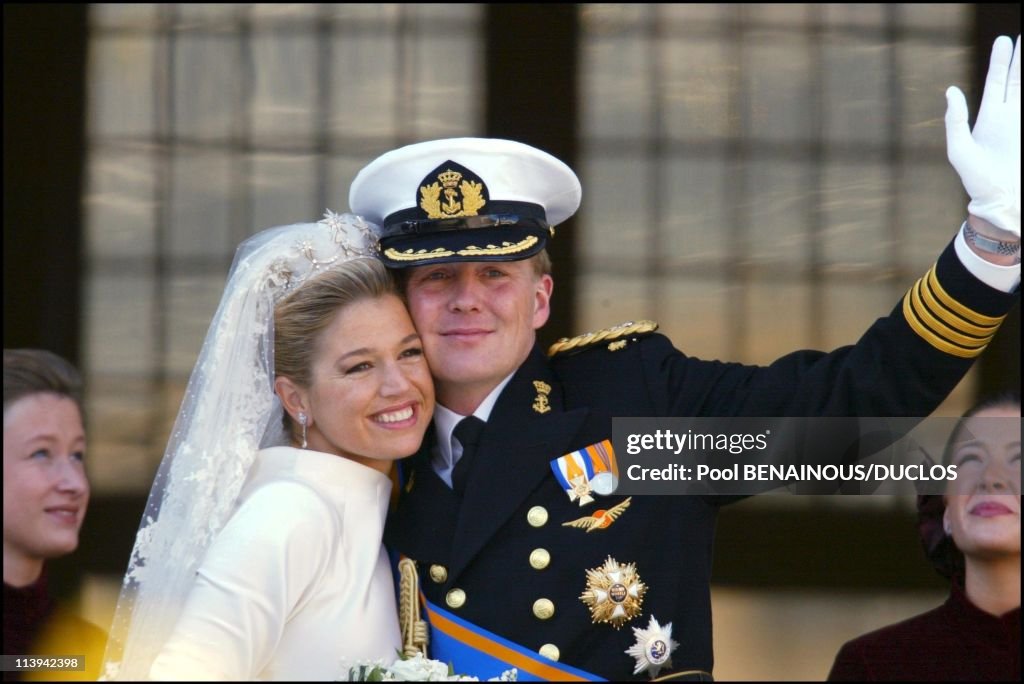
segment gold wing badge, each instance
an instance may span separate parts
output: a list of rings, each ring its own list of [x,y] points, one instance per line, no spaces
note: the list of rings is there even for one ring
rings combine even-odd
[[[607,510],[597,510],[592,515],[584,517],[568,522],[562,524],[562,526],[570,526],[583,529],[588,533],[598,529],[604,529],[611,525],[629,506],[631,501],[631,496],[615,506]]]

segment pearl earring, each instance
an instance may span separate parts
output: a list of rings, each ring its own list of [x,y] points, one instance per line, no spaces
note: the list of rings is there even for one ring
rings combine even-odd
[[[299,421],[302,428],[302,439],[301,448],[307,448],[307,430],[308,420],[307,415],[303,412],[299,412]]]

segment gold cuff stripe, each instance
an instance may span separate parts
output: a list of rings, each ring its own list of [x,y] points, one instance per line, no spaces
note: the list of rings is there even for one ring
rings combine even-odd
[[[385,256],[396,261],[414,261],[449,257],[456,255],[469,257],[476,256],[501,256],[521,252],[534,246],[538,241],[537,236],[529,235],[521,241],[514,243],[504,243],[500,246],[490,244],[486,247],[468,246],[463,249],[456,251],[447,250],[443,248],[438,248],[432,251],[422,250],[414,253],[411,249],[404,252],[400,252],[393,248],[389,248],[384,251]]]
[[[969,321],[980,326],[998,326],[1006,316],[992,317],[973,311],[956,300],[946,293],[939,282],[936,273],[936,268],[933,264],[926,277],[928,288],[933,292],[944,306]]]
[[[917,317],[912,307],[911,300],[911,294],[912,290],[908,290],[903,301],[903,311],[905,318],[910,326],[921,338],[940,351],[963,358],[973,358],[977,356],[983,351],[984,347],[973,349],[965,349],[952,344],[937,335],[926,327]]]
[[[991,337],[999,329],[999,324],[988,326],[977,326],[968,322],[945,307],[937,299],[928,285],[925,279],[920,279],[915,286],[915,307],[922,298],[924,305],[946,323],[963,333],[976,337]]]
[[[921,290],[924,286],[921,279],[910,290],[911,298],[911,305],[918,318],[932,330],[942,337],[955,344],[969,348],[976,348],[987,344],[995,334],[995,330],[990,330],[987,335],[981,337],[965,335],[950,327],[934,315],[932,311],[921,300]],[[936,310],[935,313],[942,317],[942,310]]]

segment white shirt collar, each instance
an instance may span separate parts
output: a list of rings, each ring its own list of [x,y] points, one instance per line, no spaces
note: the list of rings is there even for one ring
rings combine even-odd
[[[451,472],[458,460],[462,454],[462,447],[453,437],[453,432],[458,423],[465,417],[437,403],[433,419],[436,433],[437,445],[432,462],[435,472],[451,487]],[[513,376],[514,372],[509,375],[490,392],[472,414],[486,423],[500,395]]]

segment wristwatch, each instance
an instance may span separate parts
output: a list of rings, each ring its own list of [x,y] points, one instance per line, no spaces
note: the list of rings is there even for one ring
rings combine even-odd
[[[970,225],[968,221],[965,221],[962,227],[964,234],[966,240],[982,251],[1005,256],[1016,256],[1019,261],[1020,256],[1021,246],[1020,241],[1000,241],[982,235],[976,232]]]

